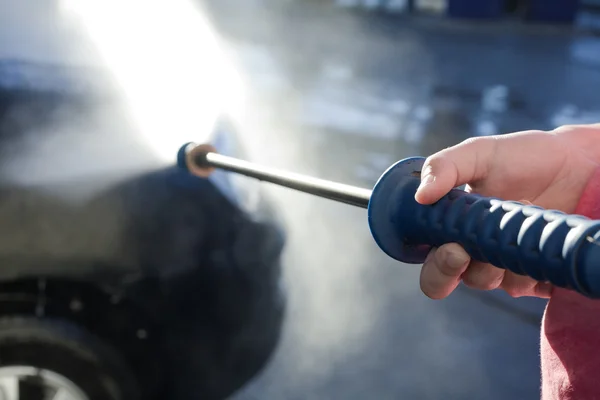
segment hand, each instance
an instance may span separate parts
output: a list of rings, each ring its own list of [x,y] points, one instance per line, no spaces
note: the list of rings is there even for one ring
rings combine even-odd
[[[508,200],[524,201],[546,208],[573,213],[590,177],[600,162],[600,124],[591,125],[565,126],[549,132],[537,131],[528,131],[509,134],[469,139],[455,146],[443,150],[427,158],[422,171],[422,182],[414,198],[421,204],[433,204],[455,187],[467,184],[467,191]],[[484,290],[503,289],[513,297],[530,296],[549,298],[553,289],[550,283],[537,281],[491,265],[472,260],[460,245],[452,243],[431,250],[421,270],[421,289],[429,297],[435,299],[445,298],[457,287],[461,280],[469,287]]]

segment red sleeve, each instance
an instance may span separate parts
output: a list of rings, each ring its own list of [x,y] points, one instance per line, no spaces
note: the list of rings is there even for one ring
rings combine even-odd
[[[546,309],[542,323],[541,346],[542,400],[575,400],[600,399],[600,384],[598,380],[600,368],[600,301],[588,299],[574,292],[557,288],[554,291]],[[595,219],[600,219],[600,167],[596,171],[585,190],[575,213]]]

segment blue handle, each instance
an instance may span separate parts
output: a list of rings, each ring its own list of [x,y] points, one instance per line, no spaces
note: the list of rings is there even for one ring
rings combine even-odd
[[[402,262],[416,264],[423,263],[431,248],[453,242],[462,245],[472,258],[542,281],[548,281],[559,287],[572,289],[588,297],[600,298],[600,221],[593,221],[583,216],[569,215],[559,211],[549,210],[516,202],[484,197],[457,189],[453,190],[433,205],[421,205],[413,199],[420,182],[420,172],[425,160],[419,156],[400,161],[388,169],[380,178],[373,190],[368,209],[368,219],[372,235],[381,249],[391,257]]]

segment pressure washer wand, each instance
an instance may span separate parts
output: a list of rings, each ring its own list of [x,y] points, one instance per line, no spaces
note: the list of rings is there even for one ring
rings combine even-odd
[[[213,148],[206,145],[192,147],[194,151],[189,153],[186,165],[190,172],[198,176],[208,176],[216,168],[229,171],[303,192],[332,200],[366,209],[368,206],[372,191],[370,190],[348,185],[272,168],[266,167],[216,153]]]
[[[431,249],[447,243],[458,243],[476,260],[542,281],[550,282],[558,287],[571,289],[591,298],[600,298],[600,222],[578,215],[571,215],[517,202],[485,197],[455,188],[431,206],[416,203],[415,194],[420,182],[420,174],[425,158],[413,157],[399,161],[384,172],[371,191],[351,186],[269,168],[218,154],[212,145],[185,144],[178,153],[178,165],[197,177],[208,177],[216,167],[294,189],[367,209],[369,228],[376,243],[387,255],[403,263],[422,264]]]

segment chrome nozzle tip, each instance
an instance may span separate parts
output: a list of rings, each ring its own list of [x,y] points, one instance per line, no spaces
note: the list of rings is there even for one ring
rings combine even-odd
[[[189,141],[180,148],[177,154],[177,163],[178,167],[183,169],[196,176],[204,178],[208,177],[215,169],[214,167],[210,166],[206,158],[207,153],[217,153],[216,149],[211,144],[197,144]]]

